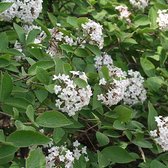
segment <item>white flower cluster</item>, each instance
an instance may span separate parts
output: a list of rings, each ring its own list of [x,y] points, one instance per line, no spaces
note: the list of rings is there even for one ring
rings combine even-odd
[[[128,7],[120,5],[120,6],[115,7],[115,9],[119,11],[120,13],[119,19],[120,18],[121,19],[125,19],[128,23],[132,23],[131,22],[130,18],[131,12],[128,11]]]
[[[109,69],[112,65],[113,67],[113,61],[111,57],[111,56],[104,52],[104,53],[101,54],[103,55],[95,57],[95,66],[98,71],[101,70],[102,66],[107,66]]]
[[[148,1],[150,0],[129,0],[131,4],[134,8],[136,8],[140,10],[144,10],[148,5]]]
[[[164,30],[168,30],[168,10],[167,9],[165,10],[158,10],[158,16],[156,22],[158,23],[159,29]]]
[[[102,88],[103,93],[99,95],[98,96],[98,100],[102,101],[102,103],[108,106],[116,105],[117,104],[121,101],[122,101],[126,104],[133,105],[138,103],[139,102],[144,102],[146,99],[146,91],[143,85],[144,80],[140,73],[135,71],[129,70],[128,73],[113,65],[113,62],[110,55],[103,53],[102,55],[95,58],[95,67],[100,71],[102,66],[107,66],[107,67],[109,71],[109,75],[110,79],[108,81],[104,79],[105,78],[100,79],[99,84]]]
[[[55,74],[53,80],[56,80],[57,82],[57,83],[54,88],[55,92],[55,93],[57,96],[56,102],[56,106],[63,112],[65,112],[70,116],[76,115],[75,114],[75,112],[79,111],[85,106],[89,104],[92,93],[90,85],[88,85],[87,81],[87,77],[85,73],[84,72],[74,71],[70,71],[71,75],[72,73],[72,78],[68,75],[62,74],[61,76],[60,73],[57,77]],[[86,87],[82,88],[81,88],[75,83],[75,79],[76,79],[79,78],[83,80],[83,82],[86,82]]]
[[[90,38],[89,41],[90,44],[97,44],[101,50],[103,48],[104,42],[103,34],[102,29],[103,29],[102,25],[99,25],[101,24],[95,22],[95,21],[88,19],[90,20],[86,23],[81,25],[83,30],[83,32],[87,39],[88,37]]]
[[[141,102],[143,103],[146,99],[147,98],[146,95],[146,90],[145,90],[143,85],[144,81],[144,79],[138,71],[129,70],[128,73],[127,80],[128,78],[129,84],[126,89],[125,91],[123,100],[125,104],[133,105],[139,103],[137,102]]]
[[[151,138],[152,137],[153,137],[156,143],[160,145],[162,147],[163,151],[168,151],[168,117],[158,116],[154,118],[156,119],[155,120],[157,123],[157,129],[152,131],[150,131]]]
[[[3,0],[3,2],[9,2],[13,3],[11,7],[0,14],[0,18],[6,21],[10,21],[14,18],[16,17],[27,23],[31,23],[36,19],[37,19],[42,10],[42,0],[11,0]]]
[[[87,148],[86,146],[82,147],[81,148],[81,144],[76,140],[77,141],[73,142],[73,150],[71,151],[68,149],[66,145],[58,146],[53,146],[48,149],[48,156],[46,156],[46,168],[53,168],[57,167],[62,166],[66,168],[73,168],[74,161],[79,159],[81,156],[82,154],[84,157],[86,162],[89,161],[87,153]]]
[[[64,42],[62,43],[67,44],[71,46],[76,44],[73,39],[74,38],[68,37],[70,36],[65,35],[56,28],[52,28],[54,29],[49,29],[51,35],[51,39],[49,43],[49,46],[47,50],[47,53],[51,55],[51,57],[54,57],[58,52],[58,43],[60,42]]]
[[[127,84],[128,86],[128,81],[127,81],[125,72],[124,72],[119,68],[113,65],[113,63],[112,59],[109,54],[103,53],[102,55],[95,58],[96,62],[95,65],[98,70],[100,70],[102,66],[107,66],[109,70],[109,76],[110,78],[107,82],[104,78],[100,79],[99,84],[101,87],[102,85],[102,90],[105,92],[99,95],[98,96],[98,100],[102,101],[102,103],[108,106],[116,105],[118,103],[123,99],[124,94]]]

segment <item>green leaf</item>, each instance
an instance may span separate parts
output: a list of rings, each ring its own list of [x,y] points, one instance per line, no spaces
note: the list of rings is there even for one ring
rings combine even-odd
[[[98,131],[97,130],[96,135],[97,140],[100,145],[100,146],[104,146],[108,144],[110,141],[108,137],[104,134]]]
[[[102,160],[107,160],[110,164],[110,162],[117,163],[128,163],[134,161],[134,159],[131,155],[130,153],[129,153],[124,149],[118,146],[112,146],[104,148],[101,152],[102,156]]]
[[[42,114],[38,117],[37,117],[36,121],[40,126],[45,127],[52,128],[63,127],[69,125],[73,124],[72,123],[65,115],[57,111],[52,111],[50,112],[46,112]]]
[[[7,137],[7,140],[8,142],[12,142],[15,146],[22,147],[27,147],[33,145],[42,145],[50,142],[50,139],[47,137],[37,132],[26,130],[19,130],[21,131],[16,131],[11,134]]]
[[[50,20],[53,26],[55,27],[57,22],[57,18],[51,13],[47,12],[49,13],[47,13]]]
[[[74,82],[79,88],[86,88],[87,84],[86,81],[80,78],[76,78],[75,77]]]
[[[8,42],[8,37],[6,33],[4,32],[2,33],[0,33],[0,52],[4,52],[7,51],[9,40]],[[3,63],[4,61],[1,57],[0,63],[2,59]],[[1,62],[0,65],[2,64]]]
[[[8,98],[10,95],[12,91],[13,86],[11,77],[7,73],[3,74],[5,75],[1,74],[0,89],[0,101],[3,102],[4,102],[4,100]]]
[[[67,23],[76,28],[78,27],[78,22],[77,17],[68,16],[66,20],[67,20]]]
[[[100,56],[101,54],[101,52],[98,46],[94,45],[87,44],[86,47],[96,56]]]
[[[26,168],[46,168],[46,162],[45,157],[41,149],[39,148],[36,149],[31,151],[30,152],[28,158],[26,160]]]
[[[31,120],[30,121],[34,122],[34,109],[32,105],[28,105],[30,106],[27,106],[26,113],[27,117]]]
[[[13,25],[16,32],[18,36],[20,42],[24,44],[25,42],[25,32],[22,27],[21,27],[15,23]]]
[[[13,3],[5,2],[0,2],[0,13],[1,13],[8,9]]]
[[[135,140],[131,142],[138,146],[144,148],[153,148],[152,143],[149,142],[143,139],[141,140]]]
[[[150,164],[150,168],[166,168],[168,167],[164,165],[164,164],[157,160],[152,160],[152,162]]]
[[[158,26],[156,21],[157,19],[158,13],[157,15],[157,10],[153,7],[151,8],[150,8],[148,16],[149,16],[150,22],[151,22],[150,27],[156,29]]]
[[[109,160],[104,158],[101,152],[97,151],[98,159],[99,168],[103,168],[108,166],[110,162]]]
[[[43,68],[45,70],[49,69],[53,67],[54,67],[54,62],[52,61],[39,61],[37,62],[30,67],[28,71],[29,74],[31,75],[35,75],[36,73],[36,69],[39,68]]]
[[[162,85],[163,83],[164,85],[164,81],[162,77],[158,76],[154,77],[151,77],[146,80],[147,86],[149,89],[155,92],[158,92],[160,89]]]
[[[128,107],[123,105],[121,105],[117,106],[114,110],[115,113],[117,113],[118,117],[117,119],[122,122],[127,122],[131,120],[133,110],[132,109]]]
[[[74,51],[73,52],[73,47],[67,44],[61,44],[60,46],[62,50],[66,51],[68,53],[73,53]]]
[[[48,92],[45,90],[36,90],[34,91],[37,98],[41,103],[48,97]],[[52,87],[52,89],[53,89],[53,88]]]
[[[37,36],[40,32],[40,30],[38,29],[34,29],[30,31],[27,37],[26,41],[26,45],[33,43],[34,43],[34,41]]]
[[[36,131],[34,127],[30,126],[28,126],[24,125],[21,121],[17,120],[15,121],[15,125],[18,131],[19,130],[25,130]]]
[[[39,81],[44,84],[48,85],[49,83],[49,79],[50,81],[49,76],[49,75],[47,71],[42,68],[38,67],[37,66],[36,72],[36,76]]]
[[[149,24],[150,24],[150,22],[147,16],[145,15],[137,15],[134,20],[134,23],[136,27],[141,26],[145,26]]]
[[[100,78],[105,78],[105,80],[109,80],[110,76],[109,75],[109,68],[108,70],[107,66],[103,66],[101,69],[101,71],[99,71],[99,74]]]
[[[168,44],[168,37],[166,36],[162,33],[160,35],[160,39],[162,47],[167,51],[168,49],[167,42]],[[166,55],[166,54],[165,53],[165,55]]]
[[[4,142],[5,141],[5,137],[4,133],[2,129],[0,129],[0,142]]]
[[[3,58],[0,58],[0,68],[3,68],[9,65],[9,61]]]
[[[0,165],[3,164],[7,163],[13,159],[14,155],[14,154],[18,149],[19,148],[15,147],[12,145],[5,143],[0,143]]]
[[[146,58],[140,58],[140,62],[143,69],[147,76],[152,77],[150,76],[155,76],[155,67],[151,61],[150,61]]]
[[[59,58],[55,58],[54,62],[55,60],[55,73],[56,75],[64,73],[64,66],[63,68],[64,64],[63,60]]]
[[[87,50],[82,48],[77,48],[79,49],[76,49],[74,53],[76,56],[85,58],[85,57],[89,56],[89,54]]]
[[[156,129],[157,125],[155,121],[155,117],[159,115],[158,114],[154,107],[153,106],[149,101],[148,103],[148,112],[149,110],[148,115],[148,128],[149,130],[153,130]]]
[[[27,116],[32,123],[37,127],[39,126],[35,123],[34,118],[34,116],[35,112],[33,106],[32,105],[28,105],[30,106],[27,106],[26,113]]]
[[[60,128],[55,128],[53,134],[53,139],[56,144],[60,142],[65,134],[65,133],[64,129]]]
[[[64,74],[70,75],[69,74],[69,73],[72,69],[71,65],[67,63],[66,62],[63,66],[63,68]]]
[[[101,89],[99,85],[97,83],[94,87],[93,98],[93,102],[92,107],[93,105],[92,109],[94,110],[98,108],[102,108],[102,105],[100,101],[98,101],[97,96],[97,95],[101,94]]]
[[[26,111],[27,106],[31,103],[29,102],[23,98],[19,98],[11,97],[7,99],[6,99],[4,103],[6,105],[7,105],[18,108],[25,109]]]
[[[48,36],[50,37],[51,36],[49,30],[48,29],[40,20],[36,19],[35,22],[38,23],[36,24],[42,28],[42,29],[47,35]]]
[[[126,130],[126,127],[124,123],[118,120],[115,120],[113,124],[113,127],[118,130]]]

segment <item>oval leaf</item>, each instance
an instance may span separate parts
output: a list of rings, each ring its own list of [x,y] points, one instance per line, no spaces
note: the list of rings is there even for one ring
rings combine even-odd
[[[15,146],[21,147],[25,147],[33,145],[40,145],[45,144],[51,141],[50,140],[48,137],[47,137],[37,132],[25,130],[19,130],[21,131],[16,131],[8,136],[7,140],[8,142],[12,142]]]
[[[57,111],[54,111],[50,112],[46,112],[39,116],[36,120],[36,121],[40,126],[45,127],[51,128],[62,127],[69,125],[73,124],[72,123],[65,115]]]

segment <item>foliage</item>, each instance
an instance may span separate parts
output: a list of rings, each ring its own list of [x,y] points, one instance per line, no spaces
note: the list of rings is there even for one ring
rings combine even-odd
[[[168,153],[157,144],[150,135],[150,131],[157,129],[156,116],[162,116],[166,117],[168,112],[168,58],[168,48],[167,44],[168,40],[168,34],[167,30],[159,25],[158,20],[158,10],[168,9],[168,2],[165,0],[150,0],[148,6],[141,8],[133,7],[129,1],[125,0],[60,0],[44,0],[42,12],[36,20],[36,16],[31,23],[25,23],[23,19],[16,16],[9,20],[5,20],[3,16],[5,10],[11,9],[13,4],[5,2],[0,2],[0,117],[0,168],[46,168],[46,157],[51,153],[47,151],[53,144],[61,149],[60,153],[63,158],[65,148],[70,154],[75,153],[73,149],[77,150],[80,145],[81,154],[79,158],[72,161],[74,168],[95,168],[112,167],[116,168],[129,167],[150,168],[159,167],[164,168],[168,167],[167,157]],[[113,100],[110,105],[101,101],[108,91],[108,87],[118,84],[116,81],[125,81],[119,85],[121,93],[126,91],[121,89],[128,87],[126,82],[133,80],[131,77],[136,70],[141,79],[137,84],[142,90],[145,88],[144,95],[147,91],[147,97],[145,101],[140,99],[137,94],[139,102],[134,104],[126,103],[127,96],[115,98],[116,104]],[[112,62],[108,65],[104,63],[99,67],[95,66],[96,58],[100,58],[104,54],[110,56]],[[97,23],[93,30],[98,32],[99,37],[87,32],[87,27],[89,22],[93,25]],[[65,167],[64,163],[56,156],[54,163],[55,165]],[[122,75],[116,77],[112,72],[110,68],[113,68]],[[71,98],[68,101],[61,97],[63,92]],[[129,10],[129,13],[123,17],[119,14],[124,10]],[[71,103],[71,108],[66,106],[68,102],[76,102],[76,104]],[[120,5],[126,6],[129,8],[115,8]],[[76,107],[71,114],[72,107]],[[85,154],[85,145],[88,151]],[[167,130],[167,122],[164,126]],[[67,165],[71,163],[66,160]],[[74,94],[77,89],[78,93]]]

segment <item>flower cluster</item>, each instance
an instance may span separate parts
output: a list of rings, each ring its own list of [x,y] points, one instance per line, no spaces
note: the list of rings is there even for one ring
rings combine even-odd
[[[9,2],[13,3],[11,7],[2,13],[0,14],[0,18],[1,18],[6,21],[10,21],[14,18],[16,17],[20,19],[24,22],[28,23],[32,23],[35,19],[37,19],[42,10],[42,0],[11,0],[3,0],[3,2]]]
[[[158,23],[159,29],[163,30],[167,30],[168,28],[168,10],[158,10],[158,16],[156,22]]]
[[[84,24],[81,25],[83,30],[83,32],[86,37],[84,38],[87,38],[85,39],[90,38],[89,41],[90,44],[94,44],[98,45],[100,49],[102,49],[104,44],[103,32],[102,31],[103,27],[102,29],[102,25],[99,25],[101,24],[95,22],[95,21],[89,19],[89,21]]]
[[[55,56],[58,52],[58,46],[59,42],[64,42],[62,43],[67,44],[71,46],[76,44],[73,39],[74,38],[72,38],[67,35],[65,35],[60,31],[56,28],[52,28],[54,29],[49,29],[51,35],[51,39],[49,43],[49,46],[47,50],[47,53],[51,55],[51,57]]]
[[[103,53],[102,55],[95,58],[95,66],[97,70],[101,70],[102,66],[106,66],[108,68],[109,72],[109,80],[106,80],[103,78],[99,80],[99,84],[102,88],[103,93],[99,95],[98,96],[98,100],[102,101],[102,103],[108,106],[116,105],[117,104],[121,101],[122,101],[122,99],[125,104],[133,105],[138,103],[139,102],[144,102],[145,99],[146,101],[146,91],[144,87],[143,86],[144,79],[139,72],[130,70],[126,73],[127,72],[120,70],[122,69],[115,66],[114,67],[113,61],[110,55]]]
[[[130,18],[131,12],[128,11],[128,7],[120,5],[120,6],[115,7],[115,9],[119,11],[120,13],[119,19],[120,18],[121,19],[125,19],[128,23],[132,23],[131,22]]]
[[[72,76],[71,78],[69,75],[62,74],[61,76],[60,74],[56,76],[55,74],[53,80],[56,80],[57,82],[57,83],[54,88],[55,92],[55,93],[57,96],[56,103],[56,107],[57,107],[63,112],[69,113],[67,114],[70,116],[72,116],[76,114],[74,113],[80,110],[85,106],[89,104],[90,100],[90,98],[92,95],[92,93],[90,85],[88,85],[87,81],[87,77],[84,72],[74,71],[70,71],[70,72]],[[86,85],[86,87],[79,87],[75,81],[76,81],[76,79],[82,80]]]
[[[164,151],[168,151],[168,117],[158,116],[154,118],[156,119],[155,120],[157,124],[157,129],[152,131],[150,131],[151,138],[152,137],[153,137],[156,143],[160,145]]]
[[[87,154],[87,148],[86,146],[82,147],[80,143],[76,140],[77,141],[73,142],[73,150],[71,151],[68,149],[66,145],[59,146],[55,146],[49,147],[48,151],[48,155],[46,157],[46,168],[54,168],[58,166],[62,166],[66,168],[73,168],[73,165],[75,160],[79,160],[82,155],[84,156],[86,162],[89,161]]]
[[[129,0],[131,4],[134,8],[136,8],[140,10],[144,10],[148,5],[148,0]]]
[[[79,45],[80,47],[84,48],[86,43],[88,42],[90,44],[94,44],[98,45],[102,50],[104,42],[102,30],[102,26],[98,23],[95,22],[91,20],[90,20],[84,24],[81,25],[83,32],[84,33],[80,36],[82,37],[76,37],[76,39],[74,39],[71,37],[63,33],[56,27],[52,29],[49,29],[51,35],[51,39],[49,42],[49,46],[47,50],[47,53],[51,55],[51,57],[53,57],[59,52],[58,48],[60,44],[67,44],[71,46],[75,46]]]
[[[123,100],[125,104],[133,105],[138,103],[139,102],[144,102],[146,99],[146,90],[145,90],[143,85],[144,81],[144,79],[138,71],[129,70],[128,73],[127,79],[128,79],[129,84],[126,89],[125,91]]]
[[[113,61],[109,54],[103,53],[102,55],[95,58],[96,62],[95,63],[96,68],[99,70],[100,70],[102,66],[107,66],[107,67],[109,71],[109,80],[105,80],[104,78],[100,79],[99,84],[102,88],[103,92],[102,94],[98,95],[98,100],[102,101],[102,103],[108,106],[110,106],[118,104],[123,98],[126,87],[128,83],[127,81],[125,72],[124,72],[119,68],[113,65]]]
[[[102,66],[107,66],[109,69],[112,65],[113,67],[113,61],[111,57],[111,56],[104,52],[105,53],[100,54],[102,55],[100,56],[95,57],[95,66],[98,71],[101,70]]]
[[[106,80],[104,78],[100,80],[99,83],[102,87],[103,88],[105,93],[98,95],[98,100],[102,101],[102,103],[108,106],[110,106],[118,104],[123,98],[124,93],[125,89],[125,86],[123,85],[127,85],[127,81],[126,79],[122,80],[118,80],[114,79],[111,81],[106,81],[102,82],[102,80]]]

